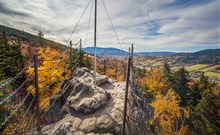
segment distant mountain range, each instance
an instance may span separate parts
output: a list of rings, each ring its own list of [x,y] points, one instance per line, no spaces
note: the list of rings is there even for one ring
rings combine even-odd
[[[169,55],[166,57],[164,57],[164,61],[167,61],[178,65],[182,65],[183,63],[188,64],[220,64],[220,49],[207,49],[205,50],[204,50],[192,53],[180,53]]]
[[[213,64],[220,63],[220,49],[208,49],[200,51],[191,53],[185,53],[167,52],[136,52],[135,51],[134,56],[146,57],[146,58],[150,56],[151,57],[159,57],[163,56],[163,60],[176,65],[193,64],[198,64],[196,63],[205,64]],[[103,56],[122,57],[128,54],[127,53],[126,51],[114,48],[102,48],[98,47],[96,50],[98,56],[102,57]],[[86,47],[88,48],[84,48],[84,51],[88,53],[93,54],[94,50],[94,48],[92,47]]]
[[[172,63],[174,63],[178,65],[184,63],[188,64],[195,63],[220,63],[220,49],[208,49],[204,50],[192,53],[186,53],[166,52],[136,52],[135,51],[134,56],[141,56],[145,57],[152,56],[163,56],[164,61],[168,61]],[[0,32],[4,31],[8,33],[10,35],[27,41],[33,44],[34,47],[35,45],[34,41],[35,42],[37,42],[38,38],[38,36],[31,34],[27,32],[8,27],[6,26],[0,25]],[[128,52],[115,48],[103,48],[97,47],[96,51],[98,56],[102,56],[102,54],[106,53],[107,56],[120,57],[126,56]],[[48,44],[52,44],[53,47],[62,50],[66,48],[66,46],[65,45],[43,38],[43,42]],[[88,48],[84,48],[83,50],[88,53],[93,54],[94,48],[92,47],[86,47]]]
[[[117,57],[127,55],[127,52],[126,51],[115,48],[105,48],[97,47],[96,50],[96,54],[99,56],[106,54],[104,55],[116,56]],[[85,52],[90,54],[94,54],[94,47],[86,47],[88,48],[83,48],[83,49]]]
[[[136,52],[135,51],[134,56],[163,56],[172,54],[176,54],[176,52]]]
[[[111,56],[113,56],[114,58],[114,56],[118,57],[122,56],[127,55],[128,51],[127,53],[126,51],[115,48],[105,48],[97,47],[96,49],[96,53],[99,57],[100,56],[104,54]],[[134,56],[163,56],[172,54],[176,54],[176,52],[134,52]],[[89,47],[82,49],[87,53],[93,54],[94,52],[94,48],[92,47]]]

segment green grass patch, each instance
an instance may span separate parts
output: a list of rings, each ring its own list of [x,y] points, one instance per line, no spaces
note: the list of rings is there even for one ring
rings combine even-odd
[[[220,73],[210,72],[205,72],[205,76],[211,77],[215,77],[220,78]]]
[[[210,65],[206,64],[195,64],[197,65],[188,66],[190,67],[185,67],[186,70],[190,72],[193,71],[199,70],[208,66]]]
[[[216,65],[209,67],[208,67],[200,70],[203,71],[205,72],[206,71],[212,70],[218,67],[220,67],[220,65]]]

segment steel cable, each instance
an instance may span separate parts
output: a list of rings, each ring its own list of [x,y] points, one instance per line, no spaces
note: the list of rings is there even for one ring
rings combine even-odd
[[[59,80],[61,76],[60,75],[57,79],[56,77],[56,80],[50,84],[44,87],[39,93],[40,94],[46,90],[46,89],[52,85],[57,81]],[[66,67],[67,64],[69,59],[68,58],[65,64]],[[65,68],[64,71],[65,73]],[[62,68],[61,67],[61,69],[62,69]]]
[[[7,117],[3,123],[1,123],[0,128],[1,129],[3,125],[7,124],[5,123],[8,122],[11,117],[17,112],[24,103],[27,98],[31,93],[31,91],[35,88],[33,87],[24,98],[20,104],[14,109],[16,110],[13,110],[11,114]]]
[[[41,114],[41,118],[47,113],[57,100],[55,100],[46,110],[43,114],[42,116]],[[46,103],[48,100],[44,102],[42,106],[45,104],[46,104]],[[75,65],[74,68],[78,66],[77,65],[80,63],[78,62],[79,63]],[[53,94],[54,95],[57,93]]]
[[[112,22],[111,18],[109,14],[105,4],[104,1],[105,0],[102,0],[102,3],[106,12],[106,13],[111,24],[113,30],[116,37],[121,50],[123,50],[119,39],[114,26]]]
[[[8,100],[14,96],[22,87],[26,84],[33,74],[35,72],[32,72],[22,84],[16,89],[8,96],[1,101],[0,104],[1,105]]]
[[[0,89],[4,88],[6,86],[11,83],[11,82],[16,80],[22,73],[24,73],[25,70],[32,64],[34,63],[30,62],[33,60],[29,60],[31,61],[21,70],[23,71],[21,71],[14,77],[6,82],[5,82],[0,85]]]
[[[16,131],[19,126],[21,126],[21,125],[24,121],[24,119],[27,115],[29,112],[31,107],[34,102],[35,98],[35,95],[32,100],[24,114],[22,118],[19,122],[18,124],[12,133],[13,134],[15,134]]]

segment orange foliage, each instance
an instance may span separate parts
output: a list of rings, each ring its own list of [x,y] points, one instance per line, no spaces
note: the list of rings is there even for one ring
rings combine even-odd
[[[162,93],[166,93],[169,88],[169,87],[166,83],[164,78],[163,77],[161,73],[161,69],[160,68],[156,68],[154,69],[149,70],[151,71],[147,71],[146,76],[146,77],[142,79],[141,84],[142,84],[142,88],[146,89],[146,87],[148,87],[147,91],[154,94]]]
[[[155,117],[156,118],[158,119],[161,127],[164,132],[162,132],[167,134],[167,135],[171,134],[175,134],[177,132],[183,133],[186,129],[184,128],[187,128],[183,126],[185,119],[189,117],[189,113],[190,113],[189,109],[185,108],[181,108],[179,105],[179,96],[171,88],[164,97],[161,93],[156,96],[156,100],[151,104],[155,109],[154,113]],[[181,126],[178,126],[179,125]]]
[[[57,56],[59,56],[62,54],[60,52],[52,48],[40,48],[38,54],[40,55],[39,58],[43,60],[39,60],[39,65],[38,69],[39,71],[38,76],[40,99],[40,103],[41,109],[45,109],[49,104],[49,100],[52,94],[53,95],[58,90],[61,83],[64,79],[65,77],[64,73],[64,69],[66,66],[66,64],[68,56],[66,55],[59,59],[60,58],[57,59]],[[34,71],[34,67],[32,66],[31,68],[30,66],[27,72],[30,74]],[[44,61],[44,59],[56,59],[55,61]],[[27,88],[29,92],[33,86],[30,86]],[[35,91],[33,90],[30,92],[34,95],[35,95]]]

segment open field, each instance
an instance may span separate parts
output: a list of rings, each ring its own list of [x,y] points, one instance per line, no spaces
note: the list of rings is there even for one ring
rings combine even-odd
[[[212,72],[205,72],[205,76],[214,77],[220,78],[220,73]]]
[[[197,65],[188,66],[190,67],[185,67],[186,70],[189,71],[189,72],[198,70],[203,69],[209,66],[209,64],[195,64]]]
[[[205,76],[212,77],[220,78],[220,66],[219,64],[215,65],[207,64],[197,64],[195,65],[190,66],[184,68],[186,69],[186,70],[193,74],[193,72],[200,71],[200,72],[204,72],[205,74]]]
[[[220,65],[216,65],[212,66],[209,66],[203,69],[200,70],[206,72],[207,71],[211,71],[216,70],[220,68]]]

